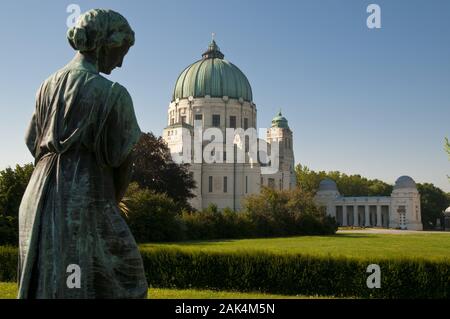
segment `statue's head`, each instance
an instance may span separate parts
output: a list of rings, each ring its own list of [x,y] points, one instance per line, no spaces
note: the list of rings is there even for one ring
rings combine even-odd
[[[93,9],[81,15],[78,19],[76,25],[68,30],[67,35],[70,45],[82,54],[94,59],[97,64],[99,72],[110,74],[113,69],[117,67],[121,67],[123,60],[129,49],[135,42],[134,32],[124,17],[115,11],[102,9]]]

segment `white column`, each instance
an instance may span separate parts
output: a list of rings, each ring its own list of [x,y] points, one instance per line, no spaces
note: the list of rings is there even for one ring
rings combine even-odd
[[[376,208],[377,206],[377,227],[382,227],[381,218],[381,205],[377,205]]]
[[[354,213],[354,226],[359,226],[358,205],[354,205],[353,207]]]
[[[393,221],[391,221],[393,217],[392,218],[393,214],[392,216],[393,212],[392,205],[391,203],[388,207],[388,228],[391,228],[393,223],[391,222]]]
[[[341,225],[346,226],[347,226],[347,206],[345,205],[343,205],[343,224]]]
[[[369,210],[370,206],[366,205],[365,206],[365,226],[368,227],[370,226],[370,217]]]

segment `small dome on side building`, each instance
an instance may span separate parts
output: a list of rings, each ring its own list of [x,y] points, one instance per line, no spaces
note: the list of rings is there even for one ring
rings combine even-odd
[[[335,181],[329,178],[326,178],[320,182],[318,191],[338,191],[337,185]]]
[[[411,177],[407,176],[400,176],[396,181],[394,186],[394,190],[398,189],[411,188],[417,189],[417,186],[415,182]]]

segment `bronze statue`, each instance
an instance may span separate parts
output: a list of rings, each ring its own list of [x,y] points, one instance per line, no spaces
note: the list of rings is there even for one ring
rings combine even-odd
[[[130,95],[124,87],[103,77],[99,73],[110,74],[113,69],[122,65],[123,59],[134,42],[134,33],[125,18],[118,13],[110,10],[94,9],[80,16],[76,25],[68,31],[68,39],[71,46],[78,51],[71,62],[44,81],[37,93],[35,110],[26,135],[26,143],[35,159],[35,169],[21,202],[19,213],[20,252],[19,271],[19,298],[146,298],[148,289],[142,260],[135,241],[118,208],[118,204],[127,189],[130,177],[131,151],[141,134],[135,115]],[[78,267],[80,276],[78,284],[71,285],[69,278],[72,267]]]

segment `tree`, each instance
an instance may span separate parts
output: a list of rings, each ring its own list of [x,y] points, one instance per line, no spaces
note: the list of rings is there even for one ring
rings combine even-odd
[[[371,185],[369,187],[369,196],[390,196],[393,190],[393,186],[386,183],[382,181],[376,179],[371,181]]]
[[[297,179],[297,184],[299,188],[305,192],[314,193],[316,192],[319,186],[320,181],[326,178],[326,173],[322,171],[318,173],[312,170],[305,166],[299,164],[295,167],[295,171]]]
[[[299,165],[296,166],[297,181],[299,188],[306,192],[312,193],[313,194],[317,192],[321,179],[330,178],[336,182],[339,192],[344,196],[388,196],[392,193],[393,186],[377,179],[371,180],[361,176],[362,175],[347,175],[338,171],[332,171],[328,172],[322,171],[316,172],[305,166]]]
[[[0,171],[0,214],[17,217],[20,204],[21,200],[32,174],[34,168],[33,164],[25,164],[24,166],[16,165],[15,170],[9,167],[4,170]]]
[[[31,163],[23,166],[18,165],[13,169],[9,167],[1,171],[0,172],[0,245],[5,244],[11,244],[16,245],[18,241],[18,214],[20,203],[33,171],[34,167]]]
[[[450,202],[447,194],[439,188],[430,183],[425,183],[423,184],[417,184],[418,190],[421,196],[421,212],[422,222],[425,229],[430,229],[435,228],[436,220],[442,216],[442,212],[449,206]]]
[[[151,133],[144,133],[135,147],[134,152],[134,158],[132,170],[132,181],[136,182],[141,187],[159,193],[164,193],[171,198],[178,204],[189,209],[188,200],[194,196],[192,191],[195,187],[195,182],[188,170],[188,164],[178,164],[173,161],[169,150],[162,137],[156,137]]]

